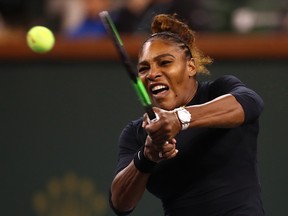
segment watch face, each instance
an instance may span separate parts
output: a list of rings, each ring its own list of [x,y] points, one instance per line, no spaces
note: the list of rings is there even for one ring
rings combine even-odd
[[[187,110],[183,109],[184,110],[179,110],[178,112],[178,116],[180,120],[182,123],[186,123],[190,122],[191,117],[189,112]]]

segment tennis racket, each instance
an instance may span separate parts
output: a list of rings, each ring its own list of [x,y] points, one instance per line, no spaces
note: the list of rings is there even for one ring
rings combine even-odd
[[[132,66],[132,63],[125,49],[122,41],[113,21],[111,17],[107,11],[103,11],[99,13],[99,15],[104,26],[107,32],[111,38],[114,44],[122,62],[127,72],[135,90],[140,101],[142,105],[150,120],[157,120],[156,115],[152,108],[152,104],[149,96],[141,80],[135,72],[135,71]]]

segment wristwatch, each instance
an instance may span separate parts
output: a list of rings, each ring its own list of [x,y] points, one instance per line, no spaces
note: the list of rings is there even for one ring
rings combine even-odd
[[[173,110],[176,112],[176,113],[181,124],[182,128],[182,130],[184,130],[188,128],[190,124],[191,119],[191,115],[190,112],[183,107],[180,107]]]

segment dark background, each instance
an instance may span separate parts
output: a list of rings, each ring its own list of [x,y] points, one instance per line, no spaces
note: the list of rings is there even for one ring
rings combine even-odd
[[[0,183],[0,215],[12,216],[16,215],[29,216],[38,215],[33,204],[33,200],[38,192],[47,193],[47,185],[53,178],[62,179],[69,173],[73,173],[79,179],[89,179],[95,186],[94,193],[104,196],[106,202],[116,160],[116,145],[119,134],[124,126],[130,121],[142,115],[143,111],[129,82],[124,70],[118,61],[77,61],[32,60],[28,61],[0,61],[0,68]],[[288,209],[286,196],[288,192],[287,181],[288,177],[287,168],[288,160],[286,156],[288,148],[286,138],[287,129],[288,91],[287,86],[288,72],[288,64],[286,60],[263,60],[216,60],[209,68],[212,74],[204,79],[213,79],[224,74],[234,74],[263,97],[265,104],[265,108],[260,120],[261,124],[261,131],[259,137],[259,162],[264,204],[267,216],[273,215],[284,216],[288,215]],[[147,193],[132,215],[162,215],[160,202]],[[102,212],[94,215],[113,215],[105,202]]]

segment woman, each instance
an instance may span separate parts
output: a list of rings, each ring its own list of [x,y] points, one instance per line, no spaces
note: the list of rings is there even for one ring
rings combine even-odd
[[[248,88],[238,79],[232,76],[224,76],[212,82],[197,82],[197,73],[208,73],[205,65],[211,63],[211,59],[203,55],[195,45],[195,36],[193,31],[186,25],[173,16],[162,14],[156,16],[153,21],[151,27],[153,34],[145,41],[139,54],[138,71],[140,77],[148,91],[155,107],[155,111],[159,117],[158,121],[150,122],[146,115],[126,126],[120,137],[118,160],[116,175],[111,186],[110,203],[117,215],[127,215],[135,208],[146,188],[154,195],[161,199],[165,215],[169,216],[226,215],[264,216],[260,194],[260,186],[257,173],[257,161],[256,156],[258,129],[258,120],[263,108],[263,101],[255,92]]]

